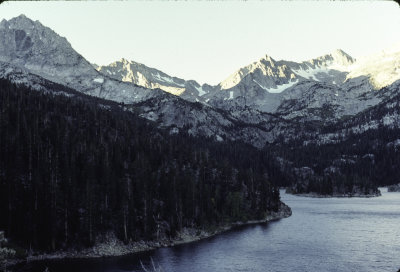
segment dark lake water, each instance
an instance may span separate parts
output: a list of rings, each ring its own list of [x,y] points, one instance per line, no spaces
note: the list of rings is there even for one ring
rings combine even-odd
[[[164,248],[144,253],[128,256],[86,260],[48,261],[28,264],[19,271],[43,271],[47,266],[50,272],[84,272],[105,271],[110,272],[141,271],[140,260],[147,266],[152,258],[154,263],[162,267],[162,271],[175,272],[238,271],[283,271],[319,271],[362,272],[397,271],[400,267],[400,193],[387,193],[387,189],[381,189],[383,196],[375,198],[330,198],[326,199],[301,197],[288,195],[281,191],[281,199],[292,208],[293,215],[289,218],[267,224],[242,227],[203,241],[169,248]]]

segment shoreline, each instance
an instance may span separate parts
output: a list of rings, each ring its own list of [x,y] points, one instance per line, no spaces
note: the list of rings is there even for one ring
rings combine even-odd
[[[366,198],[379,197],[382,195],[381,192],[380,192],[376,194],[340,194],[326,195],[322,195],[315,193],[301,193],[297,194],[293,193],[287,193],[286,191],[286,194],[290,194],[290,195],[302,197],[317,198]]]
[[[240,226],[259,224],[275,221],[285,218],[290,217],[292,214],[291,208],[284,203],[282,201],[278,212],[271,212],[263,220],[251,220],[244,222],[236,222],[217,227],[215,230],[210,232],[199,229],[191,228],[184,228],[172,239],[162,239],[158,241],[145,241],[133,242],[126,244],[119,240],[112,234],[106,235],[106,241],[97,243],[95,246],[78,251],[77,250],[59,251],[47,254],[41,254],[33,256],[29,256],[24,259],[11,259],[7,260],[3,263],[0,262],[0,268],[11,268],[16,265],[37,261],[71,259],[86,259],[115,257],[138,253],[152,250],[164,247],[172,247],[177,245],[186,244],[209,238],[228,231]]]

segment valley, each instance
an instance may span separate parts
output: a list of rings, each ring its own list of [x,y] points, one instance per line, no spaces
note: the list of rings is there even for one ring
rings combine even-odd
[[[41,23],[21,15],[0,23],[0,151],[0,230],[4,230],[18,259],[46,256],[80,257],[89,248],[88,256],[93,257],[124,254],[178,244],[189,231],[188,241],[209,237],[238,225],[287,217],[292,213],[281,200],[280,187],[290,194],[317,197],[381,197],[378,187],[398,184],[400,167],[400,46],[357,60],[340,49],[306,61],[276,60],[268,55],[238,70],[216,85],[204,84],[171,76],[155,68],[123,58],[107,65],[92,64],[75,50],[68,40]],[[95,250],[102,246],[107,247],[109,240],[121,247],[120,251]]]

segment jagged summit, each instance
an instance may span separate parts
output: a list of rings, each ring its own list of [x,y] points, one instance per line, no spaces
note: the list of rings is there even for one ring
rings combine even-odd
[[[33,22],[33,20],[32,20],[25,15],[24,14],[20,14],[20,15],[15,17],[9,20],[12,21],[24,21]]]
[[[33,21],[24,14],[20,14],[20,15],[13,18],[12,19],[24,20],[28,20]]]
[[[356,61],[352,57],[339,48],[330,53],[307,61],[297,62],[282,60],[277,61],[268,54],[265,55],[257,61],[240,69],[231,75],[219,84],[221,89],[229,89],[238,85],[244,78],[251,77],[253,82],[254,82],[262,88],[273,92],[284,89],[276,87],[304,79],[312,79],[317,80],[315,74],[331,69],[335,69],[341,72],[345,70]],[[336,81],[331,78],[331,82]],[[293,85],[289,84],[288,87]]]
[[[8,22],[13,23],[18,22],[22,22],[33,23],[34,21],[26,16],[27,15],[21,14],[18,16],[14,17],[9,20],[8,21]]]
[[[341,49],[336,49],[330,54],[333,55],[339,55],[351,58],[350,55],[345,52]]]
[[[8,20],[3,19],[0,25],[0,27],[6,27],[16,29],[30,29],[39,27],[40,28],[45,28],[49,30],[51,30],[50,29],[42,25],[38,20],[34,21],[23,14],[19,15],[19,16],[12,18],[11,19],[7,21]]]
[[[10,52],[11,50],[16,49],[19,51],[29,51],[29,53],[34,55],[43,51],[45,52],[46,47],[51,47],[54,51],[61,50],[72,49],[70,44],[65,38],[60,36],[51,29],[41,24],[38,20],[34,21],[22,14],[9,20],[3,20],[0,25],[0,29],[2,30],[2,43],[6,42],[6,51]],[[22,57],[20,54],[15,55],[12,57]],[[22,49],[21,47],[21,43],[25,43]]]
[[[353,64],[356,61],[351,56],[342,50],[340,49],[336,49],[336,50],[329,54],[332,58],[337,64],[340,64],[345,66]]]
[[[149,67],[141,63],[133,61],[134,60],[129,60],[123,57],[122,58],[116,61],[114,61],[106,65],[100,65],[99,68],[102,67],[106,67],[110,66],[113,67],[118,67],[122,66],[124,67],[128,67],[129,70],[129,66],[135,66],[146,67],[150,69],[154,69],[156,68]]]
[[[42,75],[54,76],[55,71],[55,67],[69,69],[69,74],[74,74],[79,75],[79,69],[73,70],[71,66],[92,67],[87,61],[73,49],[71,45],[65,38],[60,36],[49,28],[44,26],[38,21],[33,21],[24,15],[20,15],[7,21],[3,21],[0,30],[0,53],[1,51],[0,61],[4,61],[30,69]],[[87,71],[91,69],[84,69]]]
[[[116,63],[120,62],[126,64],[131,63],[134,61],[130,61],[124,58],[122,58],[118,61],[116,61],[112,63]]]
[[[118,60],[111,62],[105,65],[99,65],[99,67],[117,66],[126,65],[141,65],[145,66],[144,64],[127,59],[123,57]],[[156,69],[154,68],[148,67],[151,69]]]
[[[275,67],[276,65],[281,66],[285,65],[289,66],[293,66],[293,64],[303,64],[308,63],[312,65],[324,66],[328,66],[334,64],[345,66],[352,65],[356,60],[344,51],[341,49],[336,49],[331,52],[321,56],[305,61],[297,63],[292,61],[282,60],[277,61],[274,58],[267,54],[265,55],[257,61],[241,69],[246,68],[251,71],[253,67],[253,69],[262,66],[260,65]]]
[[[302,62],[302,64],[305,64],[312,67],[312,68],[321,67],[328,67],[332,66],[336,68],[341,70],[346,69],[344,68],[351,65],[356,61],[352,57],[340,49],[336,49],[336,50],[322,56],[306,61]]]
[[[268,62],[272,64],[273,64],[277,61],[270,56],[266,54],[266,55],[259,60],[259,62]]]

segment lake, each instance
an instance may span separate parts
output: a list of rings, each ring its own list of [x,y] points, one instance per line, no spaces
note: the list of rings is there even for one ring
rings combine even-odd
[[[177,272],[236,271],[297,271],[333,271],[348,272],[361,271],[365,272],[396,271],[400,268],[400,193],[388,193],[386,188],[381,188],[382,196],[373,198],[311,198],[289,195],[281,191],[281,199],[292,208],[293,213],[291,217],[267,224],[241,227],[208,239],[197,242],[128,256],[83,260],[71,260],[36,262],[21,267],[19,271],[43,271],[47,266],[50,272],[84,272],[105,271],[109,272],[142,271],[140,262],[147,266],[152,258],[156,265],[162,267],[162,271]]]

